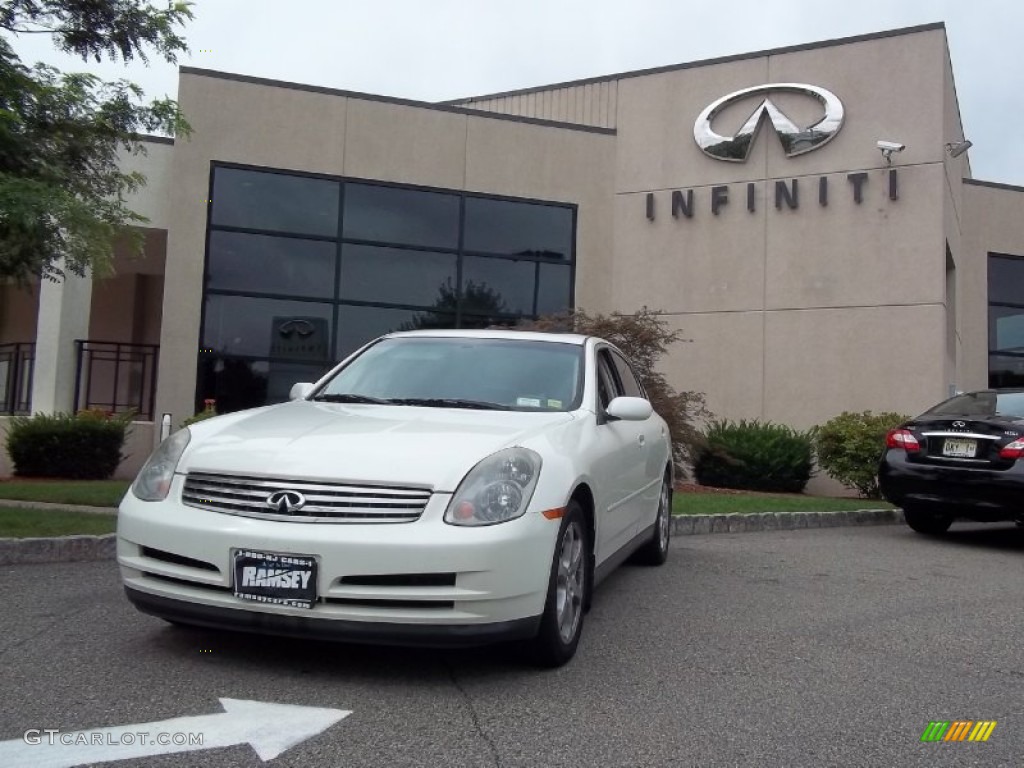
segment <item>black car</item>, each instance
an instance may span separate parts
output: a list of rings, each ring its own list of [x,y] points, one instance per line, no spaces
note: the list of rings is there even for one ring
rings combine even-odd
[[[885,498],[903,509],[906,522],[915,531],[930,534],[944,533],[956,518],[985,522],[1013,521],[1024,525],[1024,460],[1018,462],[1024,455],[1024,389],[977,391],[956,395],[888,433],[878,472],[879,487]]]

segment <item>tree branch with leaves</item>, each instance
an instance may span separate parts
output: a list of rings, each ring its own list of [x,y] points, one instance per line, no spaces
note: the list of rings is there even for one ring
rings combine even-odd
[[[172,64],[189,48],[176,29],[193,17],[189,3],[173,3],[162,9],[134,0],[8,0],[0,3],[0,269],[0,275],[25,285],[35,278],[60,279],[65,270],[78,275],[108,273],[115,242],[124,237],[134,254],[141,254],[143,237],[133,226],[146,223],[146,219],[127,208],[126,199],[146,182],[141,173],[124,173],[119,162],[122,154],[145,154],[143,134],[187,135],[190,129],[175,100],[159,98],[145,105],[141,88],[125,80],[107,82],[89,73],[63,73],[47,64],[24,65],[8,39],[21,34],[51,34],[55,48],[86,60],[147,60],[151,50]]]

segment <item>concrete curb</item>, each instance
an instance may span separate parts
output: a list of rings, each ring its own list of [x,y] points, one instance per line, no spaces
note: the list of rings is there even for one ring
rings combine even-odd
[[[109,560],[116,558],[116,533],[101,535],[79,535],[43,538],[0,538],[0,565]]]
[[[23,500],[0,499],[0,507],[46,510],[81,512],[95,514],[117,515],[118,507],[103,507],[53,503],[30,500]]]
[[[896,524],[903,520],[900,510],[863,509],[835,512],[760,513],[748,514],[680,515],[672,517],[672,535],[697,535],[727,533],[739,533],[851,526]],[[46,538],[0,539],[0,565],[107,560],[116,558],[116,533],[101,536],[85,535]]]
[[[746,514],[711,514],[677,515],[672,517],[672,535],[697,535],[727,533],[740,533],[834,527],[895,524],[902,522],[902,512],[897,509],[862,509],[832,512],[806,512],[784,513],[774,512]]]

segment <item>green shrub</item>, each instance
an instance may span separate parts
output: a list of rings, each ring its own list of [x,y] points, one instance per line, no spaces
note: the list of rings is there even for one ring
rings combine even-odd
[[[810,434],[770,422],[717,420],[711,422],[706,430],[704,444],[698,451],[694,465],[694,474],[699,483],[710,486],[747,490],[798,493],[802,492],[812,473],[812,440]]]
[[[103,411],[89,410],[76,414],[60,413],[11,418],[5,445],[17,476],[71,479],[106,479],[112,476],[123,458],[122,450],[132,414],[114,416]]]
[[[831,477],[847,487],[855,490],[865,497],[874,499],[881,498],[877,483],[877,466],[884,447],[886,432],[909,419],[907,415],[891,412],[875,413],[865,411],[859,413],[845,412],[814,429],[815,447],[819,466]]]

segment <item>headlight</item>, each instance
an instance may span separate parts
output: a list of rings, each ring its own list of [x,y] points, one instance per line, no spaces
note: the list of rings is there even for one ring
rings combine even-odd
[[[161,501],[167,497],[176,467],[190,440],[190,432],[188,428],[183,428],[165,439],[147,461],[132,485],[132,492],[139,499],[145,501]]]
[[[522,516],[528,506],[537,483],[542,462],[540,455],[533,451],[522,447],[512,447],[498,452],[480,462],[464,478],[450,502],[444,516],[446,522],[457,525],[487,525],[504,522]]]

